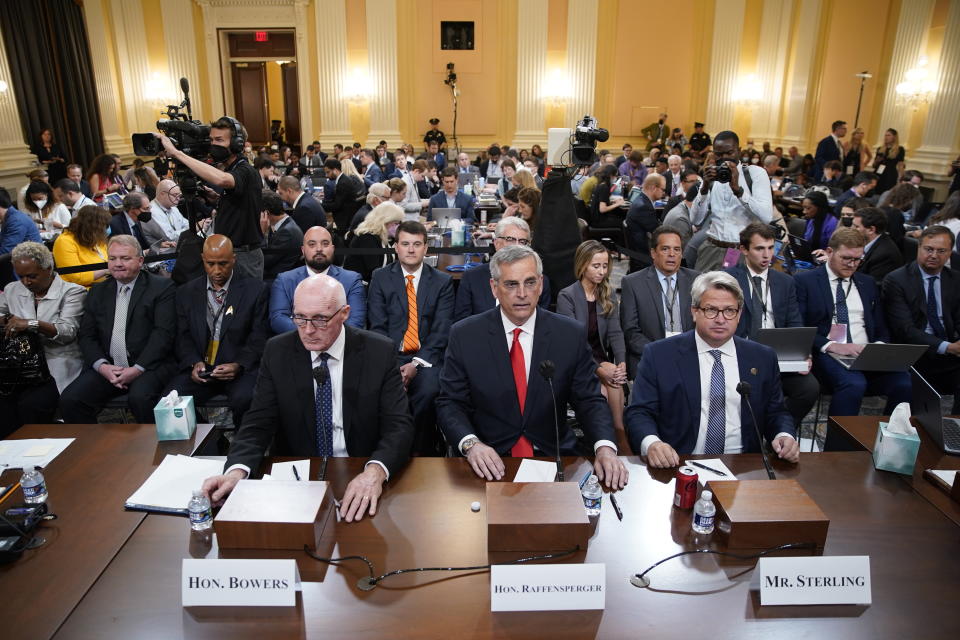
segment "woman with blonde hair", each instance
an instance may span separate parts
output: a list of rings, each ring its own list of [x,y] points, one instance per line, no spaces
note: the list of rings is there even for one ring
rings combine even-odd
[[[362,223],[357,227],[354,237],[350,245],[350,249],[390,248],[397,228],[404,218],[404,210],[393,202],[387,201],[378,205],[369,212]],[[386,265],[394,260],[394,255],[353,255],[347,256],[344,262],[344,268],[359,273],[364,282],[369,282],[375,269]]]
[[[524,167],[522,167],[517,169],[511,179],[513,186],[520,189],[529,188],[536,188],[536,183],[532,173]]]
[[[596,374],[601,384],[601,391],[608,401],[618,435],[618,446],[621,452],[627,451],[623,420],[624,404],[623,384],[627,381],[625,358],[626,352],[624,337],[619,320],[619,304],[610,281],[610,254],[598,240],[587,240],[578,247],[573,261],[577,281],[559,292],[557,303],[557,312],[581,322],[587,329],[587,340],[596,364]]]
[[[54,242],[53,253],[57,268],[103,263],[107,261],[107,229],[110,223],[111,217],[109,211],[94,205],[89,205],[81,208],[66,230]],[[62,275],[64,280],[89,288],[95,283],[103,280],[108,274],[107,268]]]
[[[357,170],[352,160],[352,155],[348,152],[344,152],[339,159],[341,163],[341,171],[343,175],[356,178],[362,181],[362,176]]]
[[[905,149],[899,145],[899,137],[896,129],[888,128],[884,134],[884,144],[877,148],[873,163],[874,170],[877,174],[877,184],[874,194],[879,195],[896,185],[904,169]]]
[[[863,128],[858,127],[853,130],[849,142],[844,144],[845,154],[843,159],[844,175],[853,176],[860,172],[862,167],[868,167],[872,156],[868,146],[863,142],[864,132]]]

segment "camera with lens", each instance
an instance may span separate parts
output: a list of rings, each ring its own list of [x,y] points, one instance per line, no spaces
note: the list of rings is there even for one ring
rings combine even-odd
[[[599,127],[597,119],[586,114],[576,125],[573,132],[573,143],[571,147],[571,155],[575,165],[592,165],[597,159],[595,151],[597,142],[606,142],[610,136],[608,130]]]
[[[210,126],[192,118],[190,111],[189,84],[187,78],[180,78],[180,86],[185,98],[179,105],[168,105],[164,118],[157,121],[157,128],[171,140],[176,148],[194,158],[205,159],[209,153],[210,143]],[[158,155],[162,149],[161,141],[151,133],[137,133],[132,135],[132,144],[135,155],[152,157]]]
[[[721,183],[729,183],[731,179],[731,171],[729,167],[724,161],[715,165],[716,176],[715,181]]]

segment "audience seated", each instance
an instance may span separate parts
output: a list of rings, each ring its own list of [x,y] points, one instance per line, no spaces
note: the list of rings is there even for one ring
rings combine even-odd
[[[264,210],[261,215],[261,230],[263,234],[264,262],[264,281],[272,281],[281,273],[295,268],[300,261],[301,256],[298,250],[303,244],[303,233],[295,221],[285,213],[281,197],[269,190],[264,190],[261,199]]]
[[[36,224],[25,214],[14,207],[9,194],[6,189],[0,188],[0,255],[8,255],[19,243],[27,241],[40,242],[40,235]],[[60,264],[58,259],[58,266],[65,266]]]
[[[69,225],[71,218],[70,214],[66,206],[58,201],[53,189],[46,182],[38,181],[29,184],[25,195],[25,203],[24,213],[31,217],[36,224],[48,231],[60,231]]]
[[[343,236],[350,227],[350,223],[355,213],[362,205],[365,192],[364,184],[358,177],[344,174],[343,167],[340,160],[328,157],[324,164],[325,175],[332,184],[332,188],[325,191],[324,206],[332,215],[339,234]]]
[[[54,191],[57,198],[67,209],[71,219],[74,218],[81,207],[96,204],[83,193],[79,185],[69,178],[65,178],[55,184]]]
[[[299,179],[292,176],[284,176],[278,184],[277,194],[281,199],[291,210],[290,215],[304,234],[309,229],[316,226],[327,227],[327,218],[323,207],[318,200],[311,195],[306,193],[301,186]]]
[[[402,209],[394,203],[388,201],[377,205],[357,228],[350,244],[350,249],[388,249],[392,247],[397,227],[404,219],[404,214]],[[395,261],[395,255],[386,253],[382,255],[348,255],[344,262],[344,268],[359,273],[364,282],[369,283],[373,273],[376,269]]]
[[[872,207],[867,207],[854,212],[852,226],[863,234],[866,242],[863,260],[857,270],[874,278],[878,287],[888,273],[903,265],[904,261],[900,251],[897,245],[886,232],[887,224],[887,216],[882,210]]]
[[[853,179],[853,184],[837,198],[834,208],[835,213],[839,216],[842,208],[849,200],[856,198],[865,198],[870,191],[872,191],[876,184],[876,175],[869,171],[863,171],[856,174]]]
[[[827,196],[818,191],[809,191],[802,200],[802,208],[803,216],[806,220],[804,238],[811,252],[821,251],[827,247],[831,236],[838,225],[839,221],[836,217],[832,215]],[[809,255],[800,257],[804,259],[811,259]]]
[[[474,206],[472,198],[458,189],[458,174],[456,168],[448,167],[442,171],[442,190],[430,198],[426,216],[428,222],[433,220],[432,213],[435,208],[453,208],[460,209],[461,219],[465,222],[474,223]]]
[[[68,228],[58,236],[54,243],[53,252],[55,263],[58,269],[83,265],[103,263],[107,261],[107,230],[111,222],[110,212],[95,205],[91,205],[80,209]],[[62,275],[63,279],[83,286],[89,289],[94,283],[102,282],[110,271],[105,268]],[[3,208],[2,195],[0,195],[0,209]],[[37,228],[31,225],[35,233]],[[39,236],[34,240],[39,241]]]
[[[350,242],[355,234],[355,230],[365,219],[368,213],[379,204],[390,200],[390,189],[385,183],[378,183],[371,186],[365,199],[365,204],[355,213],[346,236],[346,241]]]
[[[112,216],[109,226],[111,235],[131,235],[137,239],[143,251],[149,250],[150,246],[143,231],[143,226],[152,220],[149,201],[145,195],[139,192],[131,192],[123,197],[123,210]]]

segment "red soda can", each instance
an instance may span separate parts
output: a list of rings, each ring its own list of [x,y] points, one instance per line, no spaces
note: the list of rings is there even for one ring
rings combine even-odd
[[[698,476],[697,472],[693,467],[687,466],[679,468],[676,474],[676,481],[674,501],[674,506],[683,509],[692,509],[697,500]]]

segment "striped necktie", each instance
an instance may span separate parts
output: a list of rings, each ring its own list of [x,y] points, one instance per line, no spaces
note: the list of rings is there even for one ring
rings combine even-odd
[[[125,334],[129,302],[130,284],[124,284],[119,287],[116,300],[115,315],[111,337],[110,346],[110,354],[114,365],[122,367],[128,367],[127,352],[125,338]]]
[[[416,352],[420,349],[417,302],[416,291],[413,283],[414,279],[414,275],[405,275],[407,282],[406,291],[408,306],[408,322],[406,330],[403,337],[403,353],[408,354]]]
[[[704,449],[704,453],[710,455],[718,455],[724,453],[725,435],[725,379],[724,368],[721,361],[722,351],[714,349],[709,352],[715,359],[712,369],[710,384],[708,418]]]

